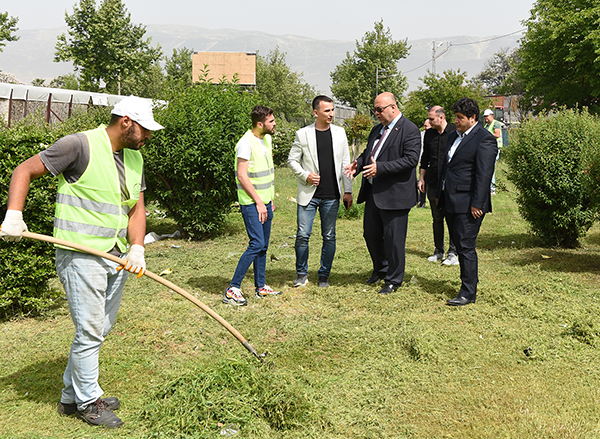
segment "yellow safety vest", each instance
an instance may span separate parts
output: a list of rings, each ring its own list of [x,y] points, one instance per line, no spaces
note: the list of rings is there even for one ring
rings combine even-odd
[[[104,125],[84,133],[88,140],[90,157],[87,168],[75,183],[68,183],[62,174],[59,177],[53,233],[55,237],[91,247],[101,251],[108,252],[117,246],[122,253],[127,251],[127,228],[129,219],[128,215],[139,199],[143,172],[143,159],[139,151],[126,148],[124,154],[125,181],[130,197],[126,200],[122,200],[119,176],[110,141]]]
[[[274,168],[272,156],[272,143],[271,136],[267,134],[263,139],[266,147],[264,150],[259,140],[250,130],[243,135],[242,139],[247,139],[251,146],[251,156],[248,166],[248,176],[255,190],[263,202],[267,204],[274,198]],[[235,161],[235,170],[238,200],[240,204],[247,205],[255,203],[248,193],[243,189],[237,177],[237,155]]]
[[[494,134],[495,129],[494,127],[496,120],[493,120],[491,124],[483,126],[491,133]],[[501,130],[501,136],[497,138],[496,137],[498,149],[499,148],[502,148],[503,144],[502,134],[502,130],[501,126],[499,127]]]

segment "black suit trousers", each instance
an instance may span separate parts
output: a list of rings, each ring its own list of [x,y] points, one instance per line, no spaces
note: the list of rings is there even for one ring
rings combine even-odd
[[[368,186],[366,193],[365,209],[363,225],[363,235],[373,263],[373,274],[385,275],[385,284],[402,285],[405,269],[405,245],[406,241],[409,209],[395,210],[382,210],[375,205],[372,193],[372,188]],[[369,182],[365,183],[370,186]]]
[[[476,298],[478,279],[478,259],[476,251],[476,240],[485,214],[476,220],[471,214],[455,213],[450,213],[446,212],[446,219],[449,227],[450,237],[455,245],[459,260],[460,266],[461,287],[456,297],[465,297],[474,301]]]

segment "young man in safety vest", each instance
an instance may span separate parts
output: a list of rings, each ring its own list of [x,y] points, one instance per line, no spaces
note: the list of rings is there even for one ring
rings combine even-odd
[[[274,168],[272,156],[272,136],[276,124],[272,109],[262,106],[255,106],[251,113],[253,127],[237,142],[235,168],[238,199],[249,239],[248,247],[241,257],[229,286],[225,289],[223,303],[241,306],[247,305],[247,301],[244,297],[241,286],[244,277],[249,267],[253,263],[255,289],[256,297],[263,298],[268,296],[282,294],[267,285],[265,280],[266,258],[269,242],[274,207],[273,203],[274,193]]]
[[[75,331],[66,369],[63,375],[64,387],[57,411],[63,415],[75,415],[90,424],[114,428],[124,424],[113,412],[121,405],[117,398],[102,398],[103,392],[98,383],[99,370],[98,359],[101,345],[115,322],[128,272],[137,273],[139,278],[145,271],[144,249],[143,244],[146,222],[143,192],[145,188],[143,173],[143,160],[139,149],[151,136],[151,131],[164,128],[153,119],[151,101],[131,96],[125,98],[115,105],[109,126],[102,125],[96,129],[63,137],[47,149],[23,162],[14,171],[9,188],[7,212],[0,229],[0,236],[6,241],[19,241],[27,228],[22,215],[30,182],[50,172],[59,179],[54,224],[55,237],[113,254],[127,260],[125,267],[103,258],[57,246],[56,253],[56,269],[65,290]]]

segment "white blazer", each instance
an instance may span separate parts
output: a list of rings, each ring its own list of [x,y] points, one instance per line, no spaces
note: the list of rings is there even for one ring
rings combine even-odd
[[[319,168],[317,148],[315,123],[296,131],[295,138],[288,157],[288,164],[298,180],[298,184],[297,203],[302,206],[306,206],[311,200],[316,190],[316,186],[311,185],[307,181],[307,177],[311,172],[319,174]],[[334,163],[339,192],[342,198],[345,192],[352,193],[352,181],[348,178],[344,176],[343,167],[350,164],[350,157],[347,137],[344,129],[338,126],[331,124],[330,126],[332,138]]]

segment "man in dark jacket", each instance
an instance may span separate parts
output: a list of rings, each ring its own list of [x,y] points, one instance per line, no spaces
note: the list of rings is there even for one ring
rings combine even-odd
[[[451,238],[456,246],[460,264],[461,287],[456,297],[447,301],[449,306],[462,306],[476,301],[478,277],[478,262],[476,250],[476,240],[485,214],[492,211],[491,205],[490,186],[498,148],[495,137],[478,123],[479,111],[478,104],[471,98],[462,98],[452,106],[455,117],[456,131],[449,135],[445,159],[442,164],[437,195],[438,205],[445,208],[446,216]]]

